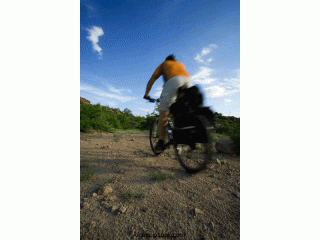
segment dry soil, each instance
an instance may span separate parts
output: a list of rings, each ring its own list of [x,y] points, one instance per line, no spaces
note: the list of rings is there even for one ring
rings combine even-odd
[[[80,184],[81,188],[80,197],[80,227],[81,239],[192,239],[240,239],[240,157],[233,155],[215,154],[212,164],[205,170],[193,175],[186,173],[175,157],[173,147],[159,156],[155,156],[151,150],[147,132],[116,132],[114,133],[99,133],[81,134],[80,142],[81,150],[80,169],[81,179]],[[106,186],[112,187],[112,192],[105,196],[98,190]],[[156,180],[154,176],[158,176],[162,174],[168,176],[163,180]],[[216,163],[218,158],[221,164]]]

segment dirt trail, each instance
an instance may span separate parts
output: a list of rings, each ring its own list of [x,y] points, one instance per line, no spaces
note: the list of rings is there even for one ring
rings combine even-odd
[[[240,239],[240,157],[215,153],[215,157],[220,160],[222,164],[211,164],[208,169],[197,174],[191,175],[186,173],[175,158],[173,149],[168,150],[159,156],[155,156],[151,150],[147,133],[108,133],[81,134],[80,144],[81,148],[81,182],[80,205],[81,220],[80,225],[81,239],[210,239]],[[105,198],[99,194],[98,189],[107,184],[114,190]],[[157,182],[151,175],[159,176],[160,172],[172,176]],[[118,212],[120,207],[125,207],[121,209],[124,213]],[[112,208],[118,209],[112,212]]]

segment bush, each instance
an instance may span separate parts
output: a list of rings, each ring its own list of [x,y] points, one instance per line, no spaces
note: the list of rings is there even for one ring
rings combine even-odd
[[[119,120],[116,115],[117,114],[115,114],[108,112],[106,116],[105,121],[107,121],[113,128],[118,129],[122,129],[121,124]]]
[[[111,127],[108,121],[106,121],[106,109],[104,109],[99,105],[101,104],[94,105],[90,105],[85,103],[81,103],[80,106],[80,131],[84,132],[88,132],[91,129],[106,131],[110,131]]]
[[[113,109],[108,107],[100,106],[100,104],[92,105],[84,103],[80,103],[80,131],[87,132],[91,130],[91,129],[104,131],[109,132],[112,128],[119,129],[134,129],[147,130],[155,117],[155,116],[139,117],[134,116],[130,110],[126,109],[122,112],[118,109]]]
[[[230,139],[232,139],[238,149],[240,150],[240,118],[222,116],[221,114],[217,114],[217,116],[216,121],[219,127],[216,128],[216,132],[220,134],[223,134],[230,137]]]
[[[85,114],[80,114],[80,131],[85,132],[92,127],[92,125],[90,117],[89,117]]]
[[[230,136],[230,137],[233,141],[234,142],[237,149],[240,149],[240,132],[238,133],[236,133]]]
[[[152,113],[147,115],[146,117],[134,116],[130,110],[126,109],[122,112],[118,109],[113,109],[108,107],[100,106],[100,104],[92,105],[84,103],[80,103],[80,131],[87,132],[93,129],[108,132],[110,132],[112,128],[119,129],[131,129],[148,130],[155,119],[158,115],[159,111],[159,105],[156,105],[155,109]],[[230,137],[234,142],[239,149],[240,147],[240,118],[221,116],[223,114],[217,113],[216,121],[217,125],[216,132]]]

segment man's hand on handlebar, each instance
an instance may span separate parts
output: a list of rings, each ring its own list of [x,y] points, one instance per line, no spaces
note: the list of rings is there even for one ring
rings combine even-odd
[[[160,102],[160,99],[154,99],[149,97],[151,96],[146,96],[146,94],[143,98],[148,100],[150,102],[156,102],[154,101]]]

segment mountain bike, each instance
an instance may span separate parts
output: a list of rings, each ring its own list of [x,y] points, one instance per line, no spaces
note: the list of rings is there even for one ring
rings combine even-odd
[[[213,157],[213,113],[207,108],[200,106],[194,107],[190,106],[184,109],[179,106],[177,107],[184,111],[179,114],[170,107],[170,112],[166,131],[167,137],[167,141],[165,144],[165,149],[171,148],[169,146],[174,146],[177,159],[185,170],[189,173],[196,173],[205,169],[208,164],[212,161]],[[163,151],[156,151],[155,146],[159,138],[158,126],[159,122],[159,117],[158,116],[150,126],[149,136],[151,148],[155,155],[160,155]],[[149,102],[159,102],[159,99],[148,98]],[[179,103],[178,97],[177,102]]]

